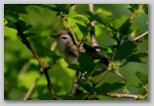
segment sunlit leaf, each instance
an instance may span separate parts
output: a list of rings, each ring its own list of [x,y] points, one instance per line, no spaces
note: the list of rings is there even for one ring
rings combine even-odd
[[[83,36],[87,36],[87,35],[89,32],[88,27],[85,26],[78,23],[76,23],[76,24],[79,29],[83,34]]]
[[[99,9],[97,10],[96,11],[94,16],[95,18],[95,20],[104,25],[107,26],[113,18],[113,16],[111,12],[103,9]]]
[[[130,21],[129,17],[124,15],[118,19],[113,20],[112,23],[113,27],[118,31],[120,35],[120,39],[122,39],[123,36],[127,35],[130,29],[131,24]]]
[[[88,19],[88,18],[83,15],[76,15],[72,17],[73,19],[83,22],[85,24],[89,24],[90,23]]]

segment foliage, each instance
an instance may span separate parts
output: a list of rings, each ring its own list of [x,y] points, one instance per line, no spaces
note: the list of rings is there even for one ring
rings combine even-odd
[[[148,52],[148,37],[144,37],[134,42],[131,40],[148,30],[148,4],[112,5],[94,5],[95,9],[94,13],[90,12],[87,4],[23,4],[22,5],[16,4],[4,4],[4,53],[5,51],[4,60],[4,100],[19,100],[23,99],[25,95],[40,74],[41,67],[39,65],[36,59],[30,51],[28,46],[22,45],[27,43],[21,35],[23,35],[30,43],[46,67],[51,66],[48,71],[55,93],[56,100],[78,100],[87,99],[98,100],[115,99],[107,97],[106,93],[125,93],[123,89],[127,88],[131,94],[138,94],[142,99],[147,100],[148,98],[148,66],[147,62]],[[90,32],[92,29],[91,22],[93,21],[96,23],[95,28],[95,33],[103,55],[107,56],[113,64],[119,63],[119,67],[112,67],[116,69],[126,77],[127,83],[125,82],[114,74],[108,72],[106,76],[102,76],[108,71],[108,67],[105,66],[97,60],[93,60],[90,56],[85,53],[80,53],[78,60],[80,64],[73,64],[69,65],[62,59],[58,49],[50,50],[51,46],[55,40],[49,37],[51,34],[56,34],[62,29],[68,30],[71,28],[66,23],[67,20],[79,41],[82,41],[91,46]],[[33,100],[49,100],[53,98],[48,89],[44,74],[43,73],[37,82],[33,92],[28,99]],[[78,95],[71,95],[70,93],[75,75],[76,70],[82,78],[83,73],[87,72],[85,79],[87,80],[79,83],[81,91],[85,91],[87,93],[82,93]]]

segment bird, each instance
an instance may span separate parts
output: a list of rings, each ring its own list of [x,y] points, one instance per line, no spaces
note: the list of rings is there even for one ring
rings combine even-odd
[[[62,56],[67,63],[70,64],[77,64],[78,62],[78,57],[81,52],[83,53],[87,53],[89,55],[94,59],[97,59],[107,67],[108,67],[108,66],[110,62],[108,58],[99,52],[96,51],[96,49],[88,45],[83,43],[81,44],[79,43],[81,42],[77,42],[77,43],[81,45],[79,47],[77,47],[76,43],[73,38],[72,34],[70,32],[66,31],[61,31],[57,34],[59,35],[51,35],[49,36],[55,39],[57,43]],[[114,72],[119,76],[126,81],[126,80],[118,71],[114,70],[113,72]]]

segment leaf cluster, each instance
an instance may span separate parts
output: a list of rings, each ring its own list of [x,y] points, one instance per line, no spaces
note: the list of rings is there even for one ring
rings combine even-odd
[[[136,21],[132,23],[129,15],[123,13],[124,15],[117,17],[110,11],[103,8],[96,8],[93,14],[89,11],[85,11],[81,13],[77,10],[79,5],[69,4],[33,4],[21,5],[13,4],[15,5],[5,4],[4,7],[4,17],[5,21],[4,26],[7,28],[12,29],[16,31],[18,35],[22,33],[24,36],[30,40],[38,53],[45,64],[52,65],[52,68],[50,72],[53,83],[55,90],[57,99],[62,100],[81,100],[85,98],[89,92],[88,99],[106,99],[105,93],[114,92],[122,92],[123,88],[128,86],[116,77],[109,74],[96,86],[94,85],[106,71],[107,67],[99,61],[94,59],[86,53],[80,53],[78,60],[79,64],[72,64],[65,68],[66,63],[62,60],[58,50],[52,51],[50,49],[51,42],[54,42],[49,37],[50,32],[49,30],[55,31],[51,29],[51,26],[47,26],[46,30],[39,35],[39,30],[32,29],[37,26],[38,28],[41,26],[38,20],[37,23],[39,25],[34,25],[33,21],[36,21],[39,17],[31,21],[31,20],[27,18],[32,10],[39,10],[38,14],[45,13],[43,12],[48,11],[45,16],[46,18],[51,11],[56,15],[59,16],[62,21],[63,22],[59,24],[65,28],[69,28],[64,24],[66,18],[71,26],[77,37],[78,38],[85,39],[87,40],[82,41],[90,45],[90,32],[92,29],[91,22],[95,22],[96,38],[99,41],[101,50],[102,50],[101,54],[106,56],[113,64],[119,63],[119,67],[113,67],[120,71],[129,63],[136,62],[134,63],[146,64],[145,57],[148,57],[148,52],[144,50],[142,51],[139,50],[140,45],[147,39],[142,38],[138,41],[134,42],[130,41],[138,34],[143,33],[140,27]],[[32,56],[26,57],[25,58],[25,54],[31,54],[24,50],[26,49],[22,47],[15,51],[15,48],[13,49],[5,43],[5,54],[6,52],[5,63],[5,99],[12,99],[11,93],[16,91],[20,89],[19,98],[20,100],[26,92],[30,87],[31,84],[27,83],[35,81],[30,78],[33,74],[36,79],[39,69],[38,64]],[[83,73],[87,72],[86,78],[86,82],[79,83],[81,91],[85,91],[88,93],[82,93],[78,95],[74,96],[70,95],[69,93],[72,87],[72,82],[74,77],[72,77],[74,70],[80,72],[80,77]],[[139,89],[138,91],[140,95],[144,96],[143,99],[147,99],[148,80],[148,76],[137,70],[135,74],[141,82],[135,84],[134,86]],[[131,4],[127,6],[127,10],[131,11],[131,14],[135,14],[135,18],[145,14],[142,13],[144,12],[148,15],[148,4]],[[50,98],[47,89],[43,90],[42,93],[39,93],[45,84],[46,83],[42,78],[39,83],[30,99],[45,99]],[[30,64],[29,71],[25,76],[31,79],[23,78],[21,73],[17,72],[23,67],[17,65],[26,63],[25,61]],[[8,38],[5,32],[5,42],[13,43],[10,39],[12,35],[10,33]],[[22,58],[16,59],[12,56],[18,57],[21,52],[25,52],[23,57],[26,59],[22,61]],[[16,85],[12,85],[8,84],[8,82],[14,78],[18,84]],[[14,67],[12,66],[7,56],[15,60]],[[8,88],[12,86],[16,89],[14,91]],[[51,20],[40,19],[47,23]],[[16,70],[10,74],[9,75],[9,70]],[[112,42],[108,43],[109,41],[105,38],[109,38]],[[23,45],[16,42],[13,44],[19,45]],[[72,6],[78,6],[74,9],[73,11]],[[24,84],[24,79],[29,82]],[[60,30],[56,27],[56,32]],[[15,79],[17,75],[18,76],[19,74],[19,78]],[[102,44],[107,41],[106,45]],[[33,12],[37,14],[37,11]],[[11,69],[8,67],[11,65]],[[41,95],[47,95],[46,97]],[[101,94],[104,97],[100,97]],[[53,18],[52,20],[57,20]],[[91,92],[92,87],[93,91]],[[11,53],[11,57],[9,53]],[[128,69],[131,70],[131,68]],[[9,93],[9,95],[6,94]]]

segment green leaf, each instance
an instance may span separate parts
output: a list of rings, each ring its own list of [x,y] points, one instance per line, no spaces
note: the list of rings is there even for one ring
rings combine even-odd
[[[87,83],[79,83],[80,87],[85,90],[88,91],[91,89],[92,85],[93,84],[90,84],[86,82]]]
[[[101,85],[101,86],[96,88],[95,91],[99,93],[107,93],[121,88],[124,86],[125,86],[125,84],[120,82],[116,82],[111,84],[109,83],[105,83]]]
[[[105,72],[106,68],[105,67],[103,68],[98,70],[94,70],[92,73],[93,78],[94,77],[101,74],[101,73]]]
[[[143,87],[139,89],[139,94],[143,96],[146,95],[147,92],[145,88]]]
[[[20,13],[27,14],[27,11],[26,10],[22,5],[18,4],[4,4],[4,18],[9,22],[17,22],[18,18],[19,20],[19,15]]]
[[[82,93],[84,94],[74,95],[74,96],[70,94],[56,95],[56,98],[59,100],[83,100],[84,98],[87,94]]]
[[[91,22],[95,20],[95,15],[89,11],[84,13],[86,14],[89,21]]]
[[[144,12],[148,15],[148,4],[144,4],[143,7]]]
[[[130,28],[132,31],[133,32],[138,32],[139,31],[139,27],[137,23],[133,23]]]
[[[130,20],[128,16],[123,15],[123,16],[118,19],[113,20],[112,23],[113,27],[118,31],[120,35],[120,39],[122,39],[123,36],[127,35],[130,29],[129,27],[131,26]]]
[[[31,37],[37,35],[34,33],[24,33],[24,36],[27,37]]]
[[[24,31],[26,31],[32,28],[34,26],[30,25],[26,25],[23,30]]]
[[[122,37],[128,34],[130,30],[131,22],[130,24],[130,19],[127,19],[121,26],[119,29],[120,37],[122,40]]]
[[[51,58],[52,58],[53,61],[56,61],[62,57],[60,56],[58,56],[55,52],[50,50],[46,48],[43,48],[42,50],[45,54],[46,55]]]
[[[127,58],[128,63],[129,62],[132,62],[145,63],[142,59],[143,57],[147,57],[148,55],[148,53],[144,52],[141,52],[133,54]]]
[[[139,4],[130,4],[126,6],[128,7],[127,8],[133,13],[135,12],[135,9],[136,11],[139,7]]]
[[[12,22],[8,22],[5,26],[9,27],[10,28],[16,29],[17,28],[15,24]]]
[[[103,9],[99,9],[97,10],[96,11],[94,16],[95,18],[95,20],[104,25],[107,26],[113,18],[113,16],[111,12]]]
[[[141,83],[136,83],[132,85],[137,88],[142,88],[143,86],[143,84]]]
[[[76,23],[77,26],[81,32],[82,32],[83,36],[87,36],[89,32],[88,27],[85,26],[78,23]]]
[[[86,25],[90,23],[88,19],[88,18],[83,15],[78,15],[71,17],[74,19],[82,22]]]
[[[69,10],[70,7],[74,5],[72,4],[45,4],[41,5],[37,5],[44,8],[47,8],[53,11],[55,11],[59,13],[60,12],[64,12],[62,13],[68,14]]]
[[[84,73],[86,70],[82,68],[79,64],[69,64],[68,68],[78,71]]]
[[[91,56],[85,53],[80,53],[79,57],[78,58],[78,62],[80,63],[81,67],[82,67],[87,71],[88,71],[89,74],[94,68],[94,62]]]
[[[148,76],[143,73],[142,73],[138,71],[134,74],[140,79],[140,80],[143,84],[147,84],[148,82]]]
[[[137,45],[133,42],[129,41],[124,42],[119,48],[118,48],[115,56],[115,60],[121,60],[126,59],[132,54],[137,51]]]

